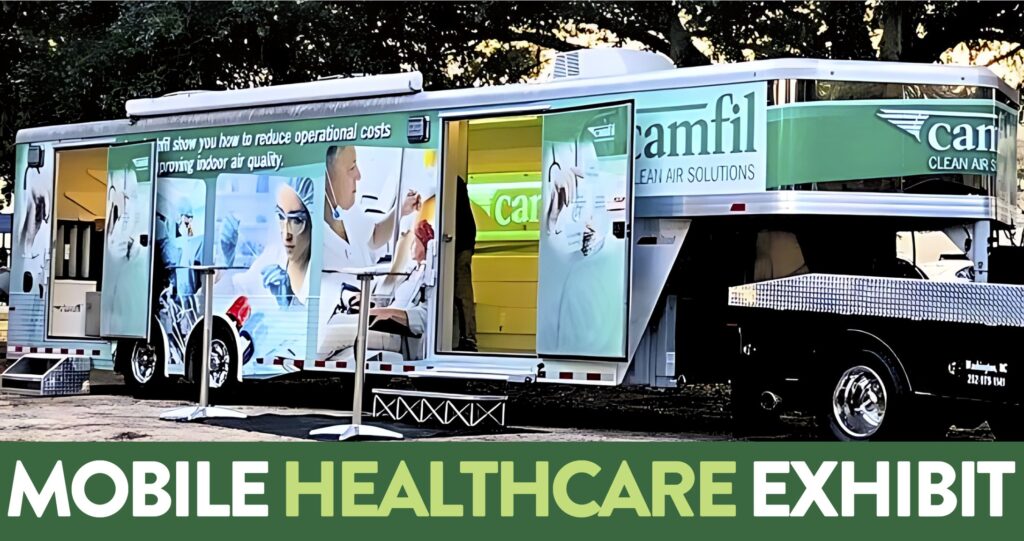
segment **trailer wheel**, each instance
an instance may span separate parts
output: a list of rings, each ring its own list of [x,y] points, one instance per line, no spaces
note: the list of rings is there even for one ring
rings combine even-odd
[[[159,348],[150,341],[132,340],[118,343],[119,370],[122,374],[126,385],[133,395],[139,396],[148,394],[166,382],[163,361]]]
[[[825,410],[822,416],[830,434],[839,441],[860,441],[898,436],[896,427],[903,416],[908,412],[905,387],[896,370],[895,361],[886,353],[873,349],[858,349],[850,353],[837,369],[830,371],[827,381],[832,383],[826,388],[829,392]]]
[[[238,365],[237,358],[237,352],[229,331],[219,328],[219,320],[215,320],[211,341],[209,385],[211,396],[222,394],[237,383]],[[187,350],[188,365],[190,369],[190,376],[194,386],[199,387],[202,369],[202,323],[198,323],[193,331]]]

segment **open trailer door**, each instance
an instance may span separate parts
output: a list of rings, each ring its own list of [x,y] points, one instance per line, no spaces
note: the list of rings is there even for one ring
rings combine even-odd
[[[156,151],[154,142],[144,142],[109,147],[107,158],[108,181],[104,230],[104,247],[100,326],[101,337],[148,339],[151,316],[151,282],[153,259],[154,200],[156,180]]]
[[[618,103],[556,111],[543,115],[540,225],[537,308],[537,354],[542,357],[584,359],[623,359],[626,355],[629,286],[630,243],[628,237],[632,208],[632,152],[633,112],[631,103]]]

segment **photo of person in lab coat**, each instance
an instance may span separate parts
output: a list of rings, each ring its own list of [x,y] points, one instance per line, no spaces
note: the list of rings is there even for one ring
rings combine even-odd
[[[154,232],[154,245],[158,258],[154,263],[154,291],[158,306],[157,316],[162,328],[167,334],[168,361],[172,364],[184,363],[184,344],[188,335],[199,316],[200,306],[196,298],[201,286],[201,276],[195,267],[203,263],[206,183],[199,179],[162,177],[157,188],[156,221]]]
[[[238,293],[253,295],[270,295],[280,308],[306,305],[309,289],[309,265],[311,254],[312,225],[310,212],[314,199],[314,181],[307,177],[291,177],[279,185],[274,196],[274,211],[277,241],[267,245],[246,271],[231,277],[233,288]]]
[[[402,199],[381,217],[371,217],[358,198],[360,182],[382,183],[384,179],[364,179],[358,163],[358,149],[354,146],[333,146],[328,149],[326,159],[324,220],[328,226],[325,231],[323,264],[325,270],[337,272],[345,268],[368,267],[378,262],[374,256],[377,251],[393,240],[397,219],[409,215],[420,208],[422,203],[420,194],[414,190],[407,190]],[[395,163],[397,177],[399,164]]]
[[[21,182],[20,201],[14,205],[14,213],[19,217],[15,219],[19,224],[17,240],[22,261],[21,292],[26,293],[36,293],[40,300],[44,294],[43,272],[49,258],[52,219],[50,214],[52,195],[52,182],[45,180],[45,176],[38,168],[30,181],[29,175],[30,171],[27,167]]]
[[[408,276],[395,288],[392,302],[386,307],[373,307],[369,312],[371,319],[370,329],[385,332],[399,331],[399,333],[418,337],[424,332],[426,321],[426,306],[423,288],[425,282],[427,247],[434,236],[434,229],[430,223],[425,220],[420,220],[414,229],[408,234],[412,234],[410,249],[410,260],[406,269]],[[387,324],[388,320],[394,323],[394,325]]]
[[[603,113],[586,120],[584,112],[567,113],[556,139],[546,141],[543,149],[542,214],[539,263],[537,352],[543,354],[612,357],[622,354],[624,341],[626,251],[625,240],[612,234],[614,221],[625,221],[625,197],[629,163],[623,144],[613,152],[599,155],[595,132],[613,134]]]
[[[147,189],[140,188],[137,172],[131,168],[109,170],[105,229],[104,284],[110,284],[109,290],[104,290],[101,299],[101,334],[117,335],[141,334],[146,327],[149,310],[149,303],[139,301],[139,295],[148,291],[147,283],[150,278],[150,228],[151,196]]]

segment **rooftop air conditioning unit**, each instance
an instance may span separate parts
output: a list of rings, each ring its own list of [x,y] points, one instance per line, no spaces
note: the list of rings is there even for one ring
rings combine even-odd
[[[554,68],[549,81],[556,81],[617,76],[673,69],[675,65],[666,57],[658,53],[625,49],[604,48],[602,49],[586,49],[560,53],[555,57]]]

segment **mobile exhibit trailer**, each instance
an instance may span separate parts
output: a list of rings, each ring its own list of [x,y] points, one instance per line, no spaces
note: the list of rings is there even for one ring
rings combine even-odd
[[[1012,374],[1024,368],[1015,349],[1024,326],[1023,288],[984,281],[1015,282],[1014,251],[994,248],[999,232],[1015,226],[1017,94],[986,68],[791,59],[680,69],[643,53],[603,50],[562,54],[551,81],[427,93],[417,72],[218,92],[190,92],[128,102],[126,120],[28,129],[18,132],[9,356],[54,355],[90,359],[94,367],[120,370],[139,389],[194,372],[203,322],[197,266],[216,266],[211,377],[212,388],[299,371],[351,372],[360,294],[358,281],[342,269],[379,267],[371,297],[367,373],[415,378],[453,378],[566,384],[671,386],[714,377],[733,381],[736,412],[755,417],[805,397],[842,440],[902,435],[922,426],[915,408],[925,398],[966,399],[1006,435],[1020,429],[1021,385]],[[896,257],[896,235],[942,230],[966,250],[975,267],[974,283],[929,282],[913,263]]]

